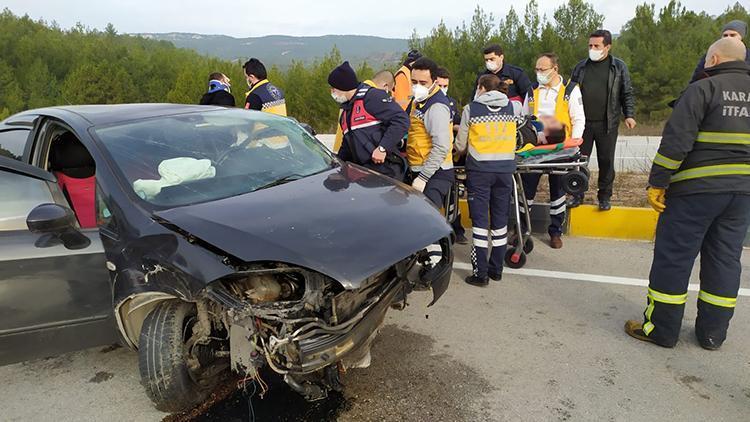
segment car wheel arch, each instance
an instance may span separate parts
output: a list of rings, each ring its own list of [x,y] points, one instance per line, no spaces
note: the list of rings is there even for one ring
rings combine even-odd
[[[164,301],[177,299],[178,300],[185,300],[172,294],[159,291],[149,291],[131,294],[121,301],[115,306],[114,312],[118,330],[126,345],[132,349],[137,350],[142,326],[144,321],[149,314],[156,306]]]

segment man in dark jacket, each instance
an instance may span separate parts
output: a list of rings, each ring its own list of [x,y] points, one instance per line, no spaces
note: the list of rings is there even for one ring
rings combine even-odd
[[[726,24],[722,29],[722,38],[726,38],[730,37],[739,39],[741,41],[747,36],[748,26],[746,22],[739,20],[733,20]],[[691,83],[707,76],[704,67],[705,67],[706,55],[702,56],[691,77]],[[750,49],[746,49],[746,53],[744,59],[746,63],[750,64]]]
[[[474,86],[477,87],[479,79],[482,75],[489,74],[497,76],[501,82],[505,82],[508,86],[508,96],[511,101],[517,101],[522,104],[526,97],[531,91],[532,85],[530,79],[523,69],[505,62],[504,52],[501,46],[497,44],[493,44],[486,47],[483,52],[486,70],[478,74]]]
[[[230,80],[224,73],[216,72],[209,75],[209,88],[208,92],[204,94],[200,101],[200,105],[212,105],[234,107],[235,105],[235,100],[231,92]]]
[[[581,148],[584,155],[590,156],[594,145],[596,144],[599,173],[598,185],[599,210],[606,211],[612,208],[610,201],[615,174],[614,164],[616,143],[621,116],[624,115],[626,128],[631,129],[636,126],[635,115],[635,99],[627,66],[623,61],[609,54],[612,41],[611,33],[606,30],[597,30],[589,37],[589,58],[578,63],[572,73],[571,80],[581,86],[582,98],[586,119],[583,137],[584,142]],[[567,207],[572,208],[583,203],[583,195],[571,199]]]
[[[448,97],[450,110],[452,118],[453,135],[456,136],[458,132],[461,121],[461,114],[458,109],[458,102],[453,98],[448,95],[451,77],[449,72],[446,68],[440,67],[437,73],[437,84],[443,93]],[[456,243],[464,245],[469,243],[465,235],[465,230],[462,225],[460,209],[456,213],[455,220],[451,223],[456,237]],[[465,156],[454,154],[453,158],[455,165],[464,167],[466,161]],[[458,207],[458,203],[452,205]]]
[[[399,153],[398,146],[409,129],[409,117],[385,90],[366,83],[360,83],[355,72],[347,61],[330,72],[328,79],[333,99],[342,106],[339,124],[343,134],[343,140],[338,155],[341,159],[366,167],[403,182],[406,171],[405,161]]]
[[[708,77],[690,85],[677,102],[664,130],[661,144],[654,159],[649,181],[648,197],[651,204],[661,214],[657,227],[653,261],[649,278],[648,301],[643,323],[630,320],[625,325],[626,332],[633,337],[665,347],[674,347],[677,343],[686,302],[689,279],[696,257],[700,251],[700,288],[697,305],[698,313],[695,323],[695,334],[700,345],[709,350],[718,349],[724,341],[737,300],[742,267],[740,260],[745,236],[750,225],[750,82],[750,67],[744,61],[746,48],[738,39],[725,38],[714,43],[708,50],[706,62]]]

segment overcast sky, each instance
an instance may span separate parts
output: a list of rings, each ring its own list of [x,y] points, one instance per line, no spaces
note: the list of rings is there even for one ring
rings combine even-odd
[[[423,36],[442,19],[452,28],[471,18],[474,7],[478,4],[486,11],[501,17],[505,16],[505,4],[512,3],[498,0],[465,1],[457,0],[426,0],[422,1],[388,0],[363,1],[325,0],[227,0],[221,1],[201,0],[0,0],[0,8],[7,7],[16,14],[57,21],[65,29],[79,22],[89,27],[102,28],[109,22],[113,23],[119,32],[184,32],[227,35],[242,37],[278,34],[293,35],[356,34],[407,38],[415,28]],[[634,16],[635,6],[645,1],[587,0],[595,5],[598,12],[605,15],[605,27],[618,33],[622,25]],[[692,10],[701,10],[713,15],[719,14],[737,0],[682,0],[682,4]],[[540,13],[550,15],[565,0],[539,0]],[[518,0],[516,10],[522,16],[526,1]],[[651,0],[658,8],[667,4],[669,0]]]

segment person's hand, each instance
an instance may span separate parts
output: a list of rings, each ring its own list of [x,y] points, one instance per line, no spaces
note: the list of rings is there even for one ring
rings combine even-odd
[[[416,177],[412,183],[412,187],[420,192],[424,192],[424,190],[426,186],[426,181],[420,177]]]
[[[661,188],[649,187],[647,191],[648,197],[648,201],[652,208],[661,214],[665,210],[666,206],[665,201],[665,189]]]
[[[378,147],[373,152],[371,157],[373,162],[376,164],[382,164],[385,160],[386,156],[386,152],[381,151]]]
[[[626,118],[625,120],[625,124],[628,129],[633,129],[636,127],[637,123],[635,119],[633,118]]]

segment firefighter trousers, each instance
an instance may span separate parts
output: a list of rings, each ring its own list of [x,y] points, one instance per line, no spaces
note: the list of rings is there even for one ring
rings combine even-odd
[[[653,261],[650,273],[646,309],[644,313],[644,333],[660,345],[671,347],[677,342],[683,316],[690,276],[696,256],[700,253],[700,290],[698,295],[695,331],[699,341],[710,338],[720,345],[725,339],[729,323],[733,315],[740,284],[741,265],[740,260],[743,244],[750,222],[750,195],[726,193],[706,193],[681,196],[667,196],[666,208],[660,217],[657,226]]]

